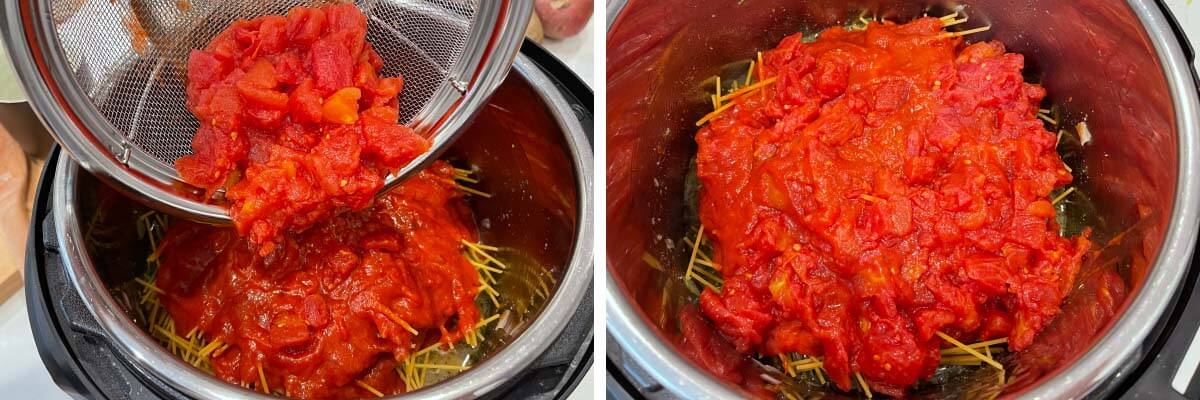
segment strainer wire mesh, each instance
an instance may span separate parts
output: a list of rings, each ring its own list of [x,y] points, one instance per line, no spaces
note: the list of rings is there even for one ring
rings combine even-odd
[[[124,143],[106,143],[120,159],[123,147],[133,147],[150,158],[168,171],[173,171],[174,160],[191,153],[191,139],[199,125],[186,106],[185,88],[187,57],[191,50],[202,48],[233,21],[271,14],[283,15],[296,6],[320,6],[330,1],[262,0],[249,1],[155,0],[52,0],[49,5],[57,38],[66,61],[76,81],[89,100],[122,136]],[[439,90],[446,90],[452,68],[463,54],[479,2],[475,0],[360,0],[355,3],[368,18],[367,40],[385,61],[381,76],[403,76],[406,84],[400,101],[400,123],[411,123]]]

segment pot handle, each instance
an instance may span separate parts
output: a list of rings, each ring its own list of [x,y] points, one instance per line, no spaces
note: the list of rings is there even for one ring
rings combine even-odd
[[[1188,63],[1191,64],[1195,62],[1195,51],[1185,32],[1168,5],[1162,0],[1155,0],[1155,3],[1163,13],[1169,25],[1178,41]]]

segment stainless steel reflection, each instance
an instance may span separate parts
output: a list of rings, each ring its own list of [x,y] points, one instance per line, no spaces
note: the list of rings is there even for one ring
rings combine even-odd
[[[1155,210],[1144,245],[1152,267],[1143,276],[1135,276],[1122,315],[1084,352],[1030,385],[1009,388],[1006,393],[1041,398],[1074,398],[1106,389],[1105,384],[1119,382],[1121,364],[1144,355],[1143,341],[1170,302],[1188,265],[1196,238],[1200,139],[1196,87],[1178,41],[1155,2],[1146,0],[1022,1],[965,1],[973,23],[993,25],[984,38],[1001,40],[1012,51],[1025,55],[1029,70],[1037,72],[1053,101],[1071,111],[1070,118],[1087,120],[1094,139],[1084,154],[1091,178],[1082,184],[1102,206],[1101,213],[1119,223],[1131,224],[1130,212],[1137,204]],[[612,19],[608,34],[607,89],[607,302],[609,335],[621,348],[623,357],[641,368],[648,377],[683,399],[719,399],[743,396],[742,390],[718,381],[689,362],[675,348],[678,333],[658,306],[666,274],[644,267],[642,253],[671,246],[667,238],[681,238],[684,230],[682,199],[687,163],[693,152],[694,121],[705,113],[706,97],[696,85],[728,62],[754,57],[755,51],[773,47],[782,37],[800,30],[836,25],[860,9],[894,20],[906,20],[922,14],[926,1],[797,1],[709,2],[628,0]]]
[[[574,112],[550,79],[530,61],[522,56],[517,59],[510,80],[518,80],[517,94],[505,97],[505,86],[500,89],[496,98],[521,99],[541,107],[507,104],[499,107],[523,107],[517,117],[526,116],[551,128],[522,139],[536,142],[539,149],[529,150],[551,164],[539,167],[554,168],[548,177],[536,177],[517,166],[534,164],[513,158],[490,162],[499,166],[509,166],[507,173],[495,170],[488,176],[503,180],[495,185],[512,187],[511,199],[488,199],[476,212],[492,219],[492,224],[533,224],[529,221],[498,222],[514,215],[534,215],[548,227],[542,230],[495,232],[482,232],[499,245],[519,249],[542,262],[555,262],[560,282],[547,304],[513,341],[472,368],[444,382],[394,398],[451,399],[476,398],[492,391],[516,377],[549,346],[563,329],[592,283],[592,203],[591,196],[592,156],[588,139]],[[107,268],[111,254],[93,254],[85,245],[81,226],[96,209],[87,199],[94,194],[99,183],[67,157],[61,157],[53,190],[53,219],[67,275],[90,312],[96,318],[113,348],[139,372],[159,379],[185,394],[198,398],[271,398],[223,382],[188,365],[171,355],[134,323],[109,292],[113,274],[130,273],[128,263]],[[516,152],[522,151],[510,131],[497,129],[483,131],[467,129],[464,143],[477,139],[502,140]],[[570,186],[555,193],[530,192],[540,186],[536,179],[564,182]],[[449,151],[467,159],[489,156],[459,143]]]
[[[421,111],[422,115],[415,117],[413,121],[421,121],[423,125],[413,127],[418,131],[436,131],[431,137],[431,151],[423,154],[388,179],[381,193],[402,183],[404,179],[423,169],[436,160],[458,137],[476,115],[473,110],[477,110],[487,103],[491,95],[507,76],[524,39],[523,29],[510,29],[506,28],[486,46],[468,46],[461,58],[466,61],[457,65],[458,70],[452,72],[446,84],[458,95],[453,97],[451,90],[440,90],[441,98],[431,99],[431,105]],[[532,12],[532,1],[506,1],[503,7],[490,7],[485,1],[477,17],[479,21],[486,21],[488,26],[526,26]],[[494,32],[476,30],[467,43],[485,43]],[[448,116],[443,122],[436,119],[441,115]],[[477,66],[476,71],[468,68]]]

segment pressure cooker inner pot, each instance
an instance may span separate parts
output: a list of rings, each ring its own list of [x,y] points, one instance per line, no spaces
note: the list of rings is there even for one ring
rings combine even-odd
[[[1158,53],[1137,13],[1125,1],[973,1],[951,4],[910,1],[801,1],[769,0],[742,2],[630,1],[616,17],[608,36],[608,267],[616,287],[608,290],[627,299],[635,323],[648,325],[649,338],[619,337],[618,342],[660,341],[679,354],[678,310],[696,299],[681,283],[692,247],[682,241],[697,224],[687,191],[690,159],[695,155],[696,121],[713,110],[711,77],[746,65],[758,52],[774,48],[783,37],[799,32],[814,33],[864,15],[894,22],[905,22],[924,15],[941,16],[960,10],[970,17],[970,27],[991,25],[990,31],[967,36],[967,43],[993,39],[1025,57],[1026,80],[1044,85],[1060,126],[1073,133],[1082,121],[1091,136],[1076,154],[1063,154],[1067,162],[1076,166],[1074,185],[1089,203],[1073,218],[1095,228],[1094,254],[1086,258],[1075,289],[1062,306],[1062,312],[1025,352],[1002,356],[1010,376],[1006,385],[998,388],[994,374],[977,368],[941,367],[933,380],[912,393],[919,397],[946,398],[984,394],[1025,392],[1067,369],[1087,351],[1107,351],[1091,347],[1122,317],[1126,306],[1137,296],[1172,296],[1146,287],[1147,275],[1169,263],[1185,264],[1185,260],[1158,260],[1174,209],[1180,152],[1174,100]],[[1087,271],[1113,268],[1124,281],[1124,294],[1087,283]],[[1098,320],[1088,305],[1115,295],[1117,317]],[[695,366],[666,369],[711,380],[717,379]],[[679,391],[668,378],[666,387]],[[813,394],[829,390],[815,387]]]
[[[579,287],[571,282],[590,278],[586,262],[578,262],[582,189],[577,167],[588,160],[567,141],[579,132],[569,130],[543,93],[554,88],[545,81],[536,90],[524,77],[535,76],[546,79],[529,61],[520,60],[513,73],[453,147],[442,157],[461,169],[474,169],[473,182],[460,182],[476,192],[466,198],[479,230],[479,242],[497,248],[489,253],[504,263],[504,270],[491,285],[498,293],[499,304],[493,306],[484,294],[476,299],[484,321],[488,309],[499,318],[481,331],[483,339],[474,350],[462,342],[455,351],[466,353],[466,364],[472,369],[504,370],[507,377],[514,377],[524,364],[532,360],[528,354],[515,357],[515,353],[541,352],[558,334],[558,330],[545,328],[565,321],[580,303],[578,293],[563,293],[559,287]],[[106,327],[112,346],[138,368],[159,369],[163,362],[179,367],[184,362],[199,365],[194,358],[182,361],[171,355],[180,346],[156,334],[149,340],[156,324],[146,305],[146,270],[159,255],[153,253],[160,231],[176,220],[137,203],[86,172],[65,158],[62,170],[70,169],[69,189],[74,201],[55,211],[56,217],[69,219],[63,226],[77,226],[63,231],[66,248],[82,261],[68,267],[77,288],[89,286],[89,282],[101,282],[107,295],[84,299],[95,314],[111,312],[114,307],[124,320]],[[158,377],[186,393],[196,393],[188,385],[225,385],[188,366],[184,375],[162,374]],[[463,377],[444,370],[430,369],[420,374],[426,386]],[[473,394],[504,383],[464,379]],[[516,341],[528,330],[537,344]],[[256,396],[250,390],[236,396]],[[551,309],[562,315],[548,315]],[[180,338],[188,333],[174,332]]]

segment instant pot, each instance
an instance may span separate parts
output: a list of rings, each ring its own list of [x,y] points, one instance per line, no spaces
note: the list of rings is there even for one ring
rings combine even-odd
[[[526,42],[511,73],[481,113],[446,155],[479,167],[485,173],[481,189],[492,191],[493,198],[470,201],[480,223],[482,240],[515,250],[557,270],[549,301],[521,326],[513,327],[504,345],[464,372],[445,381],[395,398],[431,398],[566,399],[593,363],[591,200],[592,89],[540,46]],[[98,212],[139,213],[148,209],[85,171],[58,148],[48,158],[37,192],[26,262],[26,301],[38,352],[56,384],[73,397],[104,399],[268,398],[261,394],[222,382],[176,359],[138,327],[110,290],[137,265],[127,252],[145,257],[144,250],[96,249],[82,243],[81,227]],[[98,205],[97,197],[118,195],[119,201]]]
[[[687,264],[681,240],[690,217],[683,201],[688,164],[695,151],[696,121],[713,107],[699,84],[729,63],[754,58],[756,51],[771,49],[786,35],[839,25],[863,11],[893,21],[907,21],[931,10],[964,6],[972,27],[991,25],[990,31],[970,36],[969,41],[1000,40],[1009,51],[1025,55],[1027,73],[1047,88],[1049,101],[1065,111],[1063,119],[1072,123],[1086,121],[1092,139],[1082,153],[1088,176],[1076,183],[1097,202],[1097,217],[1138,236],[1122,238],[1118,256],[1140,260],[1125,277],[1128,293],[1115,316],[1091,330],[1060,321],[1039,334],[1038,343],[1070,336],[1084,338],[1058,347],[1063,351],[1039,355],[1048,361],[1034,368],[1017,363],[1016,375],[1003,386],[1003,396],[1053,399],[1095,397],[1162,398],[1200,398],[1197,366],[1200,362],[1200,297],[1194,293],[1199,267],[1192,263],[1200,204],[1200,124],[1193,50],[1164,3],[1150,0],[1017,0],[941,2],[880,0],[824,1],[765,0],[710,2],[674,0],[630,0],[610,2],[607,42],[607,289],[607,377],[609,398],[659,398],[716,399],[747,397],[748,392],[719,380],[688,360],[678,349],[679,332],[671,303],[674,299],[662,289],[682,272],[647,267],[646,254],[659,258],[663,265]],[[916,397],[947,398],[963,396],[936,389]],[[1058,319],[1072,321],[1068,307]],[[827,393],[835,398],[857,394]]]

